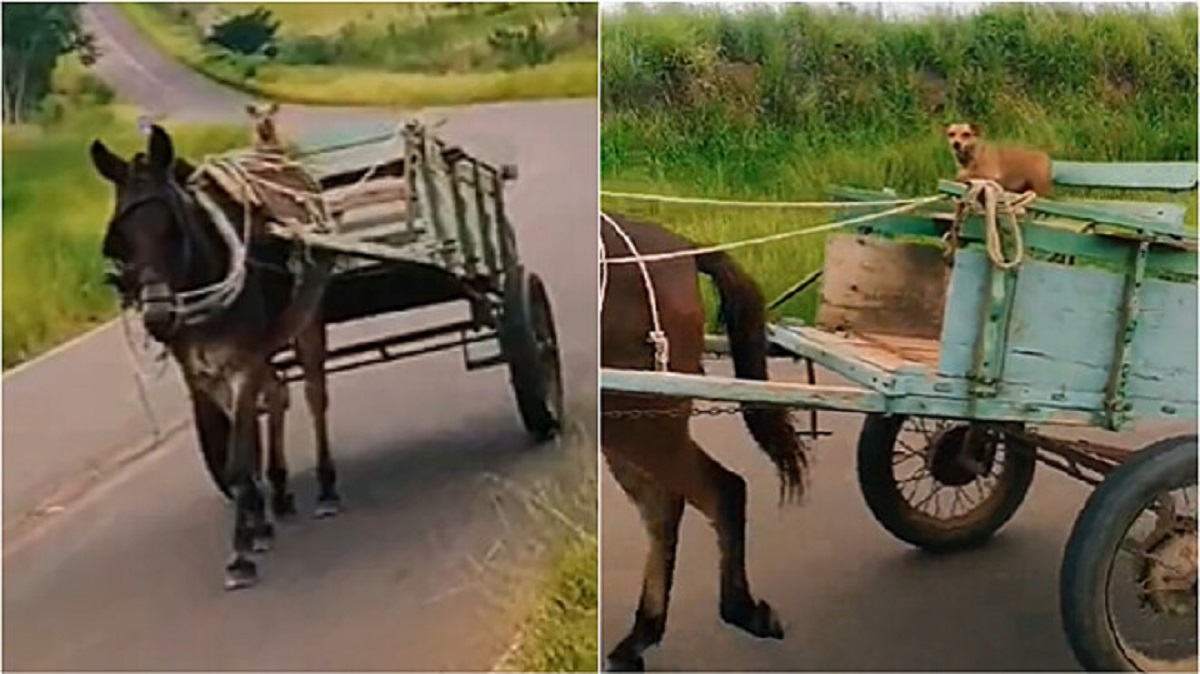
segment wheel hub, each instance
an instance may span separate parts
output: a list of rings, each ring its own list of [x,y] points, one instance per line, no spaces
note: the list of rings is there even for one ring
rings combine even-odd
[[[993,465],[997,443],[995,436],[981,428],[973,428],[968,425],[955,425],[936,430],[929,442],[926,459],[929,471],[941,484],[954,487],[963,486],[990,472]]]
[[[1157,612],[1178,616],[1194,614],[1197,607],[1197,557],[1198,543],[1195,523],[1179,516],[1173,525],[1157,532],[1144,545],[1141,564],[1137,576],[1140,597],[1143,603]]]

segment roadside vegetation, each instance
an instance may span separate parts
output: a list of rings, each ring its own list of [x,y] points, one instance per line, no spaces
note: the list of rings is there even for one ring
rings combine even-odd
[[[141,148],[144,141],[136,130],[134,113],[113,104],[113,92],[87,68],[95,56],[90,36],[80,26],[77,3],[8,3],[3,6],[3,275],[3,367],[7,369],[115,315],[116,308],[111,290],[101,284],[104,264],[100,254],[100,242],[111,206],[111,188],[95,174],[87,152],[92,139],[100,137],[126,154]],[[172,128],[183,154],[194,155],[227,148],[241,141],[242,131],[212,128]]]
[[[535,556],[542,563],[530,582],[518,582],[518,596],[507,600],[519,617],[518,631],[510,649],[496,666],[498,671],[543,672],[596,672],[599,647],[597,629],[599,598],[597,516],[597,476],[598,460],[596,439],[576,424],[570,424],[554,451],[566,453],[550,477],[529,489],[510,484],[504,485],[509,493],[506,503],[519,503],[530,515],[535,533],[521,536],[538,550]],[[568,418],[595,418],[595,406],[575,411]]]
[[[349,3],[325,4],[267,3],[252,5],[237,3],[126,3],[119,6],[128,19],[165,52],[216,81],[265,97],[293,103],[418,107],[508,100],[595,96],[597,91],[596,6],[584,3]]]
[[[1036,145],[1062,160],[1124,161],[1151,160],[1197,161],[1197,9],[1191,4],[1153,13],[1130,6],[1112,6],[1086,13],[1069,6],[1001,5],[964,17],[936,15],[891,22],[866,13],[796,5],[727,11],[714,7],[633,8],[606,15],[602,43],[602,174],[604,189],[717,198],[796,201],[827,200],[830,185],[893,189],[906,196],[930,195],[938,179],[952,177],[954,165],[944,139],[943,125],[956,121],[978,122],[992,140]],[[605,197],[603,207],[662,222],[703,242],[724,242],[831,221],[836,214],[828,210],[742,210],[646,203]],[[823,235],[735,252],[772,297],[822,263]],[[1124,193],[1119,198],[1171,200],[1188,205],[1187,222],[1196,227],[1196,193],[1178,195]],[[811,319],[816,299],[809,292],[784,307],[787,314]]]

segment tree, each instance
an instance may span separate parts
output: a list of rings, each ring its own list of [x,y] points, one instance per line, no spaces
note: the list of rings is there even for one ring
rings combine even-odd
[[[274,42],[280,23],[269,10],[259,7],[249,12],[234,15],[213,26],[207,40],[229,51],[244,55],[271,54],[274,48]]]
[[[19,121],[43,99],[50,90],[51,78],[58,60],[61,56],[78,51],[84,63],[89,64],[94,61],[96,53],[92,36],[83,30],[80,19],[78,3],[4,3],[2,8],[3,28],[3,120],[8,121]]]

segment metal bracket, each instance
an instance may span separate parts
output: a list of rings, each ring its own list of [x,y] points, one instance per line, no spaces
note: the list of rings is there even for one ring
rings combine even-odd
[[[985,312],[981,317],[982,325],[975,347],[971,378],[971,394],[986,397],[994,396],[1003,370],[1008,333],[1016,282],[1016,271],[1002,269],[989,265],[988,301],[984,302]]]
[[[1130,373],[1131,348],[1139,322],[1141,289],[1144,283],[1150,242],[1143,239],[1131,253],[1131,263],[1127,269],[1113,360],[1110,368],[1105,400],[1106,426],[1109,430],[1118,431],[1130,422],[1130,406],[1125,399],[1125,391]]]

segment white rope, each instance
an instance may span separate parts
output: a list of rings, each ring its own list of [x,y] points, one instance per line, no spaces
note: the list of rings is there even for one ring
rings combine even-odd
[[[130,363],[138,393],[140,403],[152,430],[156,443],[161,440],[162,436],[161,426],[151,404],[147,387],[147,381],[160,379],[165,372],[167,366],[165,350],[154,358],[162,363],[156,375],[148,376],[137,354],[138,353],[129,324],[128,311],[122,308],[120,317],[126,350]],[[149,352],[148,344],[144,343],[143,352]]]
[[[887,217],[916,209],[920,207],[947,198],[941,195],[937,195],[909,201],[906,205],[845,220],[828,223],[801,230],[795,230],[734,242],[678,251],[640,256],[636,255],[606,260],[608,264],[621,264],[653,262],[695,256],[773,242],[790,238],[820,233]],[[600,216],[609,219],[607,215],[602,212]]]
[[[599,238],[599,248],[601,264],[600,265],[600,289],[598,310],[602,315],[606,292],[608,277],[608,267],[605,261],[607,257],[607,252],[602,235]]]
[[[637,262],[647,296],[653,329],[648,336],[649,343],[653,345],[655,356],[655,370],[664,372],[668,370],[669,360],[669,341],[661,325],[654,286],[646,265],[641,261],[636,247],[631,238],[615,220],[601,212],[601,216],[617,233],[623,240],[634,258]],[[606,262],[602,258],[602,269]],[[603,299],[600,306],[603,312]]]
[[[845,208],[908,204],[917,202],[919,199],[898,199],[867,201],[843,201],[839,202],[821,201],[799,202],[776,202],[725,200],[706,198],[697,198],[650,194],[621,192],[601,190],[600,195],[616,198],[654,202],[748,208]]]
[[[998,268],[1005,270],[1013,269],[1022,263],[1024,254],[1023,234],[1017,217],[1024,212],[1024,207],[1037,197],[1036,193],[1028,190],[1020,195],[1007,192],[995,181],[979,179],[968,181],[969,189],[960,199],[966,208],[959,209],[959,216],[952,226],[957,230],[960,226],[967,208],[984,214],[986,250],[993,264]],[[1007,217],[1010,231],[1013,240],[1014,254],[1011,260],[1005,258],[1001,236],[998,211]],[[982,210],[979,204],[980,195],[983,201]]]

